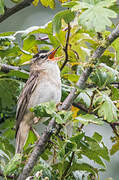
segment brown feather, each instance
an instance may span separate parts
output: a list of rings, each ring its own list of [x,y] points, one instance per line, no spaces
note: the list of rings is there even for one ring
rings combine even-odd
[[[16,134],[17,136],[17,132],[19,128],[19,126],[23,118],[26,111],[27,111],[27,107],[32,93],[33,93],[34,90],[37,85],[38,77],[39,76],[38,72],[33,72],[35,73],[31,73],[30,76],[25,85],[22,92],[21,92],[18,102],[16,116]]]

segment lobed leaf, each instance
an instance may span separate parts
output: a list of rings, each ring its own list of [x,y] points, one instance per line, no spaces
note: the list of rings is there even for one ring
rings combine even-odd
[[[102,98],[103,102],[98,111],[98,115],[102,117],[103,116],[105,121],[106,120],[109,122],[113,122],[118,120],[118,113],[117,115],[118,110],[114,104],[113,101],[112,102],[108,95],[103,94]]]
[[[97,32],[101,32],[105,30],[106,30],[106,26],[110,26],[109,27],[113,24],[112,23],[110,19],[111,18],[115,18],[117,17],[117,13],[114,11],[110,9],[106,9],[110,6],[115,5],[113,4],[117,1],[113,0],[109,1],[110,0],[107,0],[103,1],[99,1],[91,2],[93,1],[81,2],[77,2],[77,4],[72,7],[72,11],[79,11],[84,10],[86,11],[82,11],[81,15],[79,17],[79,24],[83,25],[85,27],[89,30],[95,30]]]
[[[62,11],[56,14],[53,19],[53,26],[54,32],[59,33],[59,32],[61,28],[62,23],[61,20],[63,19],[65,22],[67,24],[74,20],[75,16],[75,13],[73,12],[70,11],[72,10],[66,10]]]

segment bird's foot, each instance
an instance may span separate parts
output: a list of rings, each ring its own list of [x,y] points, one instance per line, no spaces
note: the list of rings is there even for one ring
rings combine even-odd
[[[34,117],[33,122],[35,124],[37,124],[39,122],[40,118],[36,117]]]

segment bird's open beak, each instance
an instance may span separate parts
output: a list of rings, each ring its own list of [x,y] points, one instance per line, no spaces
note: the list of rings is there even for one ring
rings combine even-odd
[[[48,54],[48,59],[53,61],[54,60],[59,60],[59,58],[54,56],[56,55],[55,54],[59,48],[58,46],[57,48],[52,51],[51,50]]]

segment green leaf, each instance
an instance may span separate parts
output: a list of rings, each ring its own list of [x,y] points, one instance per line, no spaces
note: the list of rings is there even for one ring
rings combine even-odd
[[[118,15],[119,13],[119,5],[117,4],[110,7],[110,9],[111,9],[117,13]]]
[[[75,13],[73,12],[70,11],[72,10],[66,10],[62,11],[56,14],[53,19],[53,26],[54,32],[59,33],[59,32],[61,28],[62,23],[61,20],[63,19],[65,22],[67,24],[74,20],[75,16]]]
[[[29,75],[30,74],[24,71],[21,71],[17,70],[19,71],[13,70],[12,70],[6,74],[5,73],[1,75],[0,76],[1,77],[12,77],[17,78],[28,79]]]
[[[13,140],[15,136],[15,131],[13,130],[14,126],[14,118],[13,117],[11,118],[5,119],[5,123],[4,121],[0,126],[0,130],[2,131],[2,136],[6,137],[4,138],[12,139]]]
[[[77,146],[75,142],[70,142],[72,141],[67,140],[67,142],[65,146],[65,154],[68,154],[66,153],[72,152],[77,150]]]
[[[60,31],[60,32],[56,34],[56,38],[59,43],[59,45],[65,46],[66,42],[66,35],[67,31]]]
[[[87,56],[88,54],[89,56],[89,47],[87,46],[87,42],[89,42],[89,43],[93,41],[94,44],[94,42],[90,36],[88,36],[90,35],[86,33],[82,33],[79,31],[74,30],[77,32],[72,32],[70,36],[70,42],[72,49],[73,50],[78,53],[79,59],[81,62],[85,62],[85,60]],[[70,56],[70,52],[69,50],[69,54]],[[95,45],[96,47],[96,44]]]
[[[93,7],[92,4],[90,4],[86,2],[78,2],[80,3],[76,2],[78,3],[74,6],[73,6],[72,10],[74,11],[78,11],[78,10],[92,8]]]
[[[18,3],[22,1],[21,0],[10,0],[14,3]]]
[[[80,134],[73,135],[70,139],[70,141],[75,142],[77,145],[78,150],[79,149],[81,145],[81,141],[85,135],[84,133],[78,133]],[[82,140],[82,142],[83,142],[83,141]],[[84,144],[84,146],[85,146],[85,145]],[[86,147],[87,147],[87,146],[86,145]]]
[[[55,8],[55,1],[53,0],[46,0],[48,1],[44,0],[40,0],[41,4],[46,7],[48,7],[48,6],[53,9]]]
[[[115,3],[116,5],[117,0],[102,0],[104,1],[99,1],[98,5],[102,7],[107,7],[107,8],[114,5]]]
[[[4,12],[4,0],[0,0],[0,14],[2,14],[3,16]]]
[[[28,146],[34,144],[37,139],[36,135],[32,132],[34,131],[29,131],[29,134],[26,142],[24,146],[24,150],[26,150]]]
[[[74,163],[71,168],[73,172],[74,171],[78,171],[77,170],[81,171],[85,171],[89,172],[93,174],[96,174],[97,173],[97,169],[90,165],[86,163]]]
[[[55,118],[55,119],[58,124],[62,124],[67,122],[66,121],[71,119],[72,115],[72,112],[70,111],[66,111],[62,110],[62,111],[56,113],[57,109],[56,108],[56,104],[52,101],[48,102],[39,104],[41,105],[36,106],[33,108],[31,108],[31,112],[32,111],[35,113],[36,117],[46,117]]]
[[[82,100],[84,104],[86,104],[87,107],[89,107],[91,102],[90,97],[90,91],[84,92],[86,91],[82,92],[81,92],[78,97],[77,100],[77,101],[81,102]]]
[[[98,152],[93,151],[88,149],[88,150],[83,151],[82,154],[89,158],[91,160],[92,160],[98,164],[104,166],[105,168],[105,164],[104,163],[100,157],[97,153]]]
[[[9,139],[12,139],[13,140],[15,136],[15,131],[13,130],[14,126],[12,126],[12,129],[8,127],[8,124],[6,129],[2,134],[3,136]]]
[[[114,101],[119,100],[119,90],[113,86],[111,86],[111,95],[112,93],[111,97],[112,101]]]
[[[113,122],[118,120],[118,115],[117,114],[118,110],[114,104],[112,100],[111,102],[111,99],[107,96],[109,95],[103,94],[102,96],[102,100],[103,102],[98,111],[98,115],[102,117],[103,116],[105,121],[106,120],[109,122]]]
[[[76,83],[78,81],[79,77],[78,75],[74,74],[65,74],[64,77],[65,78],[74,83]]]
[[[56,109],[56,105],[53,101],[49,101],[51,102],[42,103],[39,105],[32,108],[31,107],[31,111],[35,113],[36,117],[53,117],[51,116],[55,113]]]
[[[119,151],[119,140],[116,140],[118,141],[114,144],[113,144],[111,149],[110,150],[110,154],[113,155],[117,152]]]
[[[22,156],[21,154],[16,154],[5,167],[4,170],[4,175],[11,174],[14,170],[18,168],[18,165],[20,165]]]
[[[50,41],[55,49],[56,48],[60,45],[60,44],[56,37],[51,34],[48,35]]]
[[[100,142],[99,142],[93,138],[95,138],[95,132],[93,136],[94,137],[90,137],[86,136],[85,139],[86,140],[90,147],[89,151],[92,151],[93,154],[93,152],[97,154],[97,156],[101,157],[106,160],[109,161],[110,161],[109,153],[107,148],[102,141]]]
[[[115,49],[116,55],[116,61],[118,65],[119,63],[119,47],[118,49],[119,45],[119,38],[118,38],[112,43],[112,47]]]
[[[87,10],[83,13],[80,16],[79,20],[79,24],[83,24],[81,25],[87,26],[85,27],[89,30],[95,30],[97,32],[101,32],[105,30],[106,30],[106,26],[109,26],[109,28],[112,24],[111,20],[108,18],[116,18],[117,14],[113,11],[105,8],[95,7],[96,8],[91,8]]]
[[[101,142],[102,138],[102,137],[99,133],[95,132],[92,137],[94,139],[99,143]]]
[[[33,47],[36,43],[36,37],[33,35],[32,35],[28,36],[28,37],[24,39],[23,44],[23,49],[27,51]]]
[[[31,3],[35,6],[37,6],[39,2],[39,0],[35,0]]]
[[[0,149],[4,151],[9,157],[14,154],[14,152],[15,150],[13,145],[9,142],[8,137],[7,138],[2,136],[1,138],[0,136]]]
[[[95,116],[96,115],[91,114],[87,114],[85,115],[81,115],[76,118],[78,121],[79,119],[79,123],[80,122],[83,124],[88,125],[90,123],[99,124],[97,125],[102,125],[103,123],[102,119]]]
[[[0,33],[0,38],[2,36],[6,37],[7,36],[11,36],[15,34],[15,32],[2,32],[4,33]]]
[[[67,121],[68,119],[68,121],[71,120],[72,116],[72,112],[70,111],[65,111],[63,110],[59,112],[54,114],[53,116],[54,116],[57,123],[60,124],[66,123]]]
[[[71,8],[72,7],[78,3],[74,1],[70,1],[72,2],[67,2],[62,4],[63,7]]]
[[[104,64],[103,63],[104,67],[108,67],[108,68],[106,71],[103,67],[103,69],[98,69],[91,75],[91,79],[96,85],[100,87],[104,87],[110,84],[116,80],[116,72],[114,72],[114,69],[113,69],[109,67]],[[113,71],[110,70],[112,69]]]
[[[0,79],[0,101],[1,99],[2,108],[11,108],[11,106],[13,107],[16,103],[16,97],[18,96],[19,92],[18,90],[20,85],[19,81],[11,79],[3,78],[4,79]]]
[[[103,56],[101,56],[101,58],[99,60],[100,63],[105,63],[107,66],[112,67],[114,63],[114,58],[115,58],[115,55],[113,53],[112,54],[111,53],[109,55],[103,55]],[[111,56],[111,55],[113,55]],[[106,52],[106,51],[105,51]],[[112,57],[113,56],[113,57]]]
[[[14,58],[22,54],[22,52],[20,48],[21,47],[16,46],[12,46],[14,47],[11,47],[5,50],[0,50],[0,57],[2,58],[10,56],[11,58],[13,55]]]
[[[86,11],[82,11],[82,13],[79,17],[79,24],[83,25],[84,26],[89,30],[95,30],[96,32],[100,32],[106,30],[106,26],[110,26],[109,27],[113,24],[112,23],[110,19],[111,18],[116,18],[117,15],[113,10],[105,8],[108,7],[114,4],[114,1],[112,0],[109,1],[105,0],[106,1],[98,2],[100,1],[96,2],[89,1],[87,2],[78,2],[78,4],[74,6],[73,5],[72,11],[82,10],[82,9]]]
[[[8,128],[13,128],[14,124],[14,121],[11,119],[6,119],[4,123],[1,123],[0,128],[0,130],[4,130]]]
[[[0,157],[4,158],[4,157],[8,159],[9,161],[9,157],[4,151],[0,150]]]

